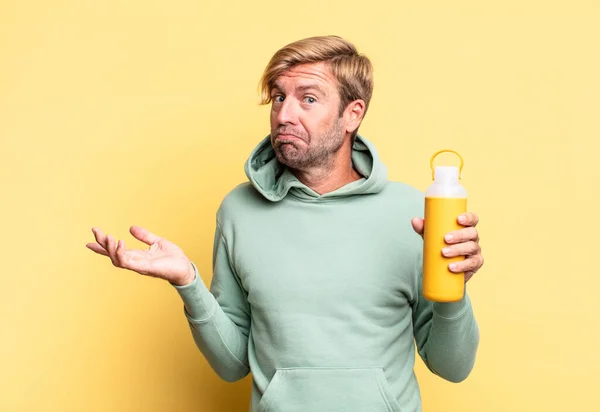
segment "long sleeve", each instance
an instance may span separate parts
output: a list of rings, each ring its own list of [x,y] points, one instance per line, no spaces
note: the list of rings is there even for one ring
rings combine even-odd
[[[218,221],[214,240],[213,261],[213,277],[209,291],[199,276],[197,266],[192,263],[196,273],[196,277],[192,283],[184,286],[173,285],[177,290],[184,303],[184,312],[189,324],[195,343],[213,369],[222,379],[231,382],[241,379],[249,373],[248,358],[248,338],[250,326],[250,311],[245,292],[236,273],[230,262],[227,245],[222,233],[222,229]]]
[[[475,319],[470,300],[465,290],[464,298],[460,301],[447,303],[431,302],[423,297],[421,287],[423,277],[419,276],[419,291],[417,299],[413,303],[413,329],[418,352],[426,365],[433,373],[451,382],[460,382],[467,378],[474,366],[479,340],[479,330]]]

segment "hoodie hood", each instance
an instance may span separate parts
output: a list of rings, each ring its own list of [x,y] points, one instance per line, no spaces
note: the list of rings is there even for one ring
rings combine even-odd
[[[303,200],[331,200],[361,194],[372,194],[380,192],[387,183],[387,169],[381,161],[373,144],[368,141],[358,134],[352,149],[352,160],[354,167],[363,177],[336,190],[323,195],[320,195],[299,181],[287,167],[278,161],[270,140],[270,134],[257,145],[245,164],[245,172],[252,185],[267,199],[274,202],[280,201],[289,193]]]

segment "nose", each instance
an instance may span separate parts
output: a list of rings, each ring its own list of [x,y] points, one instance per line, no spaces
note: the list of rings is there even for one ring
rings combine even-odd
[[[275,114],[275,118],[278,125],[289,124],[297,124],[298,119],[297,112],[297,108],[292,98],[286,98],[279,106],[279,107]]]

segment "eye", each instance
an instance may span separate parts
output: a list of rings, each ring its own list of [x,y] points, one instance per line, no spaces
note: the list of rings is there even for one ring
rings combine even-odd
[[[273,101],[279,103],[283,102],[285,99],[286,98],[282,95],[280,94],[273,96]]]
[[[313,97],[308,96],[304,98],[304,101],[307,103],[312,104],[316,102],[316,99]]]

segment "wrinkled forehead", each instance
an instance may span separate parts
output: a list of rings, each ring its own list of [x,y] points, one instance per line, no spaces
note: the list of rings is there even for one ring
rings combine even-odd
[[[280,90],[303,89],[311,87],[316,87],[321,89],[326,92],[330,92],[331,90],[335,90],[337,86],[337,82],[327,63],[318,62],[320,63],[311,63],[296,65],[287,70],[275,79],[273,86]]]

